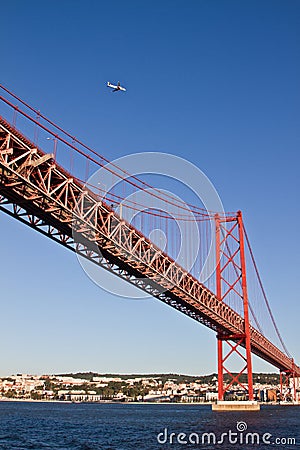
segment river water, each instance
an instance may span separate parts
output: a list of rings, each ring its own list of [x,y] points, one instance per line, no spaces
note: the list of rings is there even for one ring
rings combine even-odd
[[[263,406],[260,412],[212,412],[210,405],[158,404],[101,404],[33,402],[0,402],[0,449],[15,450],[27,449],[120,450],[182,449],[186,448],[205,449],[293,449],[300,448],[300,406]]]

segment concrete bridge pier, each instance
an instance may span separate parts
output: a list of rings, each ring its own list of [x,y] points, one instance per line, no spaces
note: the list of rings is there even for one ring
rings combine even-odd
[[[212,410],[215,411],[225,412],[226,411],[259,411],[260,409],[260,404],[256,401],[217,401],[217,403],[213,404],[212,405]]]

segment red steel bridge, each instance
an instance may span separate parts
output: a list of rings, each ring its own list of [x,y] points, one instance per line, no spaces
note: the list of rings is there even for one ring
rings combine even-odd
[[[265,293],[245,228],[241,212],[227,214],[207,211],[201,207],[186,203],[171,195],[152,187],[140,178],[131,175],[121,168],[113,164],[40,113],[1,85],[0,131],[0,210],[6,213],[80,255],[215,331],[217,338],[218,360],[218,380],[219,400],[224,399],[225,394],[236,383],[245,390],[249,400],[253,400],[252,363],[251,354],[256,355],[280,370],[282,392],[300,376],[300,370],[287,350],[278,330]],[[187,235],[194,244],[189,230],[190,212],[201,236],[198,255],[193,265],[177,260],[178,248],[176,223],[181,222],[186,224]],[[151,192],[151,196],[175,207],[176,218],[164,211],[134,201],[134,192],[138,189]],[[107,193],[100,182],[97,187],[89,182],[91,173],[100,168],[108,170],[120,184]],[[212,241],[215,263],[213,276],[203,282],[199,274],[209,251],[208,234]],[[149,239],[149,232],[159,225],[167,236],[167,245],[163,249]],[[241,371],[234,375],[229,368],[229,359],[233,354],[241,360]],[[133,210],[139,222],[125,220],[116,205]],[[261,324],[267,316],[275,338],[268,337]],[[225,383],[223,374],[228,374],[230,381]]]

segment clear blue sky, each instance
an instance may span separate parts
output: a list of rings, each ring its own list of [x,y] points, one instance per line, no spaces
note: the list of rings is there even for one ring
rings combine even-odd
[[[164,151],[186,158],[201,168],[217,188],[226,210],[242,210],[254,250],[275,317],[289,349],[299,364],[299,256],[298,226],[299,222],[300,66],[300,4],[298,0],[246,1],[105,1],[11,1],[1,5],[1,82],[48,116],[110,159],[138,151]],[[2,213],[0,217],[1,235],[1,279],[0,375],[18,372],[41,373],[89,370],[104,372],[176,372],[196,374],[216,371],[216,341],[214,333],[156,300],[132,301],[113,297],[95,286],[80,268],[75,255]],[[107,80],[122,81],[129,91],[123,95],[113,95],[104,87]],[[254,370],[270,370],[269,365],[254,359]]]

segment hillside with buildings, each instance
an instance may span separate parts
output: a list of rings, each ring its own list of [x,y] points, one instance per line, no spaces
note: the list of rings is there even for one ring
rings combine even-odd
[[[19,374],[0,378],[0,399],[49,400],[80,402],[130,402],[134,401],[145,402],[199,402],[203,403],[216,401],[217,397],[218,383],[216,374],[196,376],[177,374],[156,374],[140,375],[100,374],[91,372],[50,375],[39,375]],[[275,374],[255,373],[254,378],[254,388],[256,399],[263,402],[268,401],[290,400],[290,393],[288,388],[280,396],[279,376]],[[235,383],[228,395],[228,400],[245,400],[245,392]],[[246,377],[242,382],[247,383]]]

